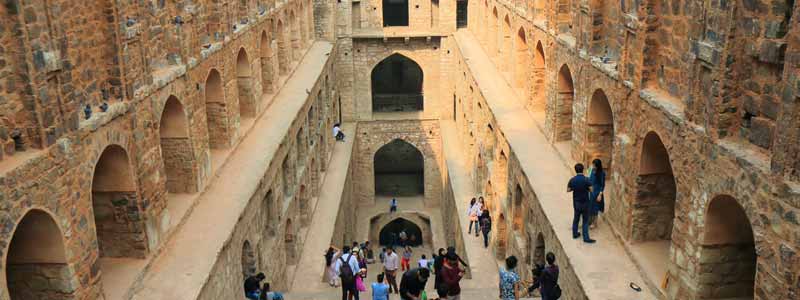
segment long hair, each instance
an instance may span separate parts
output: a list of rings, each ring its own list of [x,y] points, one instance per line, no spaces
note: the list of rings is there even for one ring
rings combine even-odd
[[[592,162],[592,163],[596,170],[597,174],[603,174],[604,172],[602,164],[602,161],[599,159],[594,159]]]

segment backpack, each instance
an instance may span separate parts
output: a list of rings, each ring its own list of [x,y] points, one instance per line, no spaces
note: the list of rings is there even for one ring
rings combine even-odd
[[[559,285],[557,283],[550,292],[550,297],[547,299],[552,299],[556,300],[560,298],[562,294],[562,291]]]
[[[352,257],[352,253],[348,257],[347,261],[345,261],[342,256],[339,258],[342,263],[339,269],[339,276],[341,279],[343,285],[347,284],[351,284],[355,282],[354,273],[350,265],[349,266],[349,261]]]
[[[484,217],[481,223],[482,227],[481,229],[487,231],[491,231],[491,221],[488,217]]]

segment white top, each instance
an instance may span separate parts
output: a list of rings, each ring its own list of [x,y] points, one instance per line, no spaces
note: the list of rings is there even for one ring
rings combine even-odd
[[[391,271],[393,270],[397,270],[399,267],[399,259],[397,253],[393,252],[390,254],[386,255],[385,261],[384,264],[384,268]]]
[[[471,206],[468,212],[468,216],[477,215],[475,216],[480,216],[482,212],[482,208],[479,202],[476,202],[475,204]]]
[[[336,137],[341,130],[339,126],[334,126],[333,129],[333,136]]]
[[[359,272],[360,268],[356,255],[348,253],[349,254],[344,254],[340,257],[341,258],[336,260],[336,263],[334,267],[334,270],[337,276],[341,275],[340,274],[340,270],[341,266],[343,260],[347,262],[352,270],[353,274],[357,274]]]
[[[420,259],[418,262],[419,267],[423,268],[427,268],[428,262],[428,260],[426,259]]]

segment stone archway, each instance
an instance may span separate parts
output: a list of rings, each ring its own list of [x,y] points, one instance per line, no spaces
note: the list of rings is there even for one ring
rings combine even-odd
[[[289,10],[289,22],[290,36],[289,34],[291,49],[291,59],[294,63],[299,60],[301,56],[301,48],[300,39],[301,39],[299,31],[299,22],[293,10]]]
[[[92,208],[98,246],[101,258],[106,257],[144,258],[148,248],[143,216],[139,202],[137,188],[134,174],[129,161],[127,151],[118,145],[110,145],[104,149],[95,166],[92,182]]]
[[[595,159],[600,159],[607,174],[611,167],[613,153],[614,127],[613,112],[606,96],[602,89],[597,89],[593,94],[589,105],[587,121],[586,143],[584,146],[586,157],[590,163]]]
[[[284,243],[286,254],[286,265],[292,265],[296,264],[298,258],[296,248],[296,232],[291,218],[288,218],[285,224],[284,233]]]
[[[75,291],[77,287],[73,280],[62,235],[61,231],[51,215],[41,210],[29,210],[15,227],[9,246],[4,268],[6,273],[6,285],[11,300],[43,299],[54,300],[66,300],[75,299]]]
[[[514,57],[514,71],[513,85],[516,90],[525,103],[529,103],[530,87],[530,83],[531,79],[529,67],[531,63],[526,34],[524,27],[520,27],[516,35]]]
[[[555,112],[555,137],[556,141],[569,141],[572,137],[572,123],[574,91],[575,92],[572,76],[569,67],[565,64],[560,69],[557,76],[557,88]]]
[[[212,149],[223,149],[228,147],[230,139],[228,112],[226,102],[224,96],[224,89],[221,74],[215,69],[211,69],[205,83],[205,94],[206,116],[209,147]]]
[[[532,248],[533,252],[532,259],[533,264],[545,265],[545,260],[546,246],[544,237],[542,233],[537,234],[536,242]]]
[[[160,147],[164,172],[166,175],[166,187],[169,193],[189,193],[198,191],[195,169],[196,162],[192,142],[189,136],[188,123],[184,108],[180,101],[174,96],[170,96],[165,103],[161,116],[159,126],[159,131]]]
[[[393,244],[399,237],[401,231],[405,230],[410,243],[414,235],[412,246],[420,246],[425,247],[433,245],[435,243],[432,230],[430,217],[418,212],[400,211],[392,213],[381,213],[370,218],[368,240],[378,244],[388,246]],[[396,247],[399,244],[395,243]]]
[[[375,181],[375,194],[386,196],[417,196],[424,195],[425,189],[425,176],[424,178],[425,164],[422,152],[413,145],[400,139],[396,139],[383,146],[375,153],[373,162]]]
[[[501,34],[499,29],[499,25],[500,21],[497,9],[496,7],[493,7],[492,15],[493,19],[489,23],[491,27],[489,36],[493,38],[489,42],[489,54],[494,58],[499,58],[498,54],[501,50],[499,45],[502,45],[501,40]]]
[[[513,199],[514,197],[513,206],[513,212],[512,229],[516,232],[522,232],[524,225],[524,213],[525,207],[524,200],[525,196],[520,185],[518,183],[514,191]]]
[[[259,48],[261,69],[262,89],[264,93],[270,93],[274,92],[274,85],[276,80],[275,75],[275,71],[277,68],[273,65],[278,62],[274,57],[271,40],[266,31],[263,31],[261,35]]]
[[[422,231],[419,226],[412,222],[403,218],[397,218],[382,227],[379,234],[379,245],[386,246],[395,246],[401,243],[398,241],[400,232],[405,232],[409,239],[406,245],[414,247],[421,246],[424,242]]]
[[[754,299],[754,290],[757,265],[757,257],[753,231],[748,218],[744,210],[733,197],[726,195],[719,195],[712,199],[706,212],[703,239],[701,243],[699,266],[697,278],[700,278],[699,285],[699,293],[702,299]]]
[[[242,247],[241,256],[241,265],[242,273],[244,280],[250,276],[255,275],[257,270],[256,261],[256,255],[254,250],[249,241],[245,240]]]
[[[287,40],[287,35],[285,26],[283,20],[278,20],[276,25],[277,39],[278,53],[278,57],[279,75],[288,75],[290,68],[292,58],[291,55],[291,47]]]
[[[371,74],[372,108],[373,112],[421,111],[424,107],[424,99],[423,88],[424,74],[422,69],[417,62],[401,54],[396,53],[389,56],[380,62],[372,69]]]
[[[503,20],[501,36],[501,49],[499,58],[500,62],[500,67],[504,70],[509,70],[510,67],[508,58],[512,58],[512,39],[511,24],[509,15],[506,15]]]
[[[497,231],[495,237],[495,251],[497,259],[505,259],[506,255],[506,251],[508,242],[508,238],[507,221],[503,213],[500,213],[498,218],[496,224]]]
[[[542,44],[538,41],[534,54],[532,76],[533,80],[532,85],[533,85],[532,90],[533,97],[531,97],[531,103],[529,104],[534,111],[542,111],[545,109],[546,101],[547,78],[546,77],[545,56]]]
[[[255,93],[253,86],[252,73],[248,55],[245,49],[241,48],[238,53],[236,62],[237,88],[239,103],[239,111],[241,117],[246,119],[255,118],[257,111],[257,107]]]

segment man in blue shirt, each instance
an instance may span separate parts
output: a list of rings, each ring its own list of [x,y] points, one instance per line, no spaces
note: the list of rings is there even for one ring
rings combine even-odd
[[[589,197],[591,189],[591,183],[589,179],[583,175],[584,167],[581,163],[577,163],[574,168],[577,175],[570,179],[567,188],[567,192],[573,192],[573,201],[574,213],[572,229],[573,233],[573,238],[577,238],[581,235],[578,232],[578,224],[580,219],[582,219],[582,227],[583,241],[587,243],[595,243],[596,241],[591,239],[589,235],[589,220],[590,204]]]

